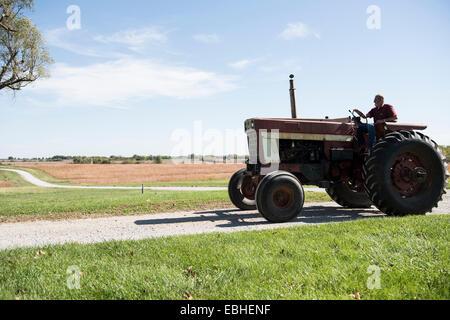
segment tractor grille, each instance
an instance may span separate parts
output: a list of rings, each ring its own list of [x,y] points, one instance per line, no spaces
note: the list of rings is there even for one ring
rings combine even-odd
[[[258,162],[258,149],[257,136],[257,132],[254,130],[249,130],[251,131],[247,131],[247,135],[249,154],[249,164],[257,164]]]

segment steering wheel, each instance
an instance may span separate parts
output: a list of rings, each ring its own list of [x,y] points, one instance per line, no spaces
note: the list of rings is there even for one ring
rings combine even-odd
[[[357,118],[361,119],[361,117],[355,115],[355,112],[350,109],[347,111],[349,111],[353,118]],[[368,123],[368,118],[365,118],[366,122],[367,125]],[[359,122],[361,122],[360,120]]]

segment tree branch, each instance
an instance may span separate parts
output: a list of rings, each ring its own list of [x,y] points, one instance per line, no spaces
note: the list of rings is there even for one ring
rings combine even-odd
[[[13,86],[19,83],[25,83],[27,84],[32,82],[36,79],[17,78],[19,79],[11,78],[10,79],[2,83],[0,83],[0,90],[5,88],[7,87],[13,90],[19,90],[21,86],[22,87],[26,85],[20,86],[19,87],[19,88]]]
[[[12,62],[16,57],[18,53],[18,51],[17,51],[13,54],[12,54],[6,65],[2,67],[2,72],[0,74],[0,81],[2,80],[5,74],[8,69],[8,68]]]
[[[10,32],[17,32],[17,31],[8,26],[4,21],[6,21],[8,17],[9,18],[11,17],[8,14],[4,13],[2,13],[0,17],[0,27],[4,29],[5,31]],[[11,20],[12,20],[18,15],[20,11],[16,12]]]

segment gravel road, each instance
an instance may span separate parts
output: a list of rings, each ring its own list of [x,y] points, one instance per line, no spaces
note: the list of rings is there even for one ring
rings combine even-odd
[[[34,176],[28,172],[22,170],[10,169],[4,169],[0,168],[0,170],[14,172],[18,174],[26,181],[36,186],[46,188],[74,189],[86,189],[109,190],[141,190],[143,187],[136,187],[102,186],[85,186],[63,185],[58,185],[49,183],[41,180]],[[144,187],[145,190],[162,191],[223,191],[228,189],[225,187]],[[305,191],[321,192],[325,192],[325,189],[315,188],[304,188]]]
[[[134,240],[179,235],[207,233],[215,232],[224,233],[232,232],[269,229],[325,223],[332,223],[384,216],[376,209],[344,209],[331,202],[326,203],[306,203],[303,211],[294,221],[284,224],[273,224],[268,222],[256,211],[245,212],[233,209],[198,212],[165,213],[150,215],[117,217],[49,222],[45,221],[21,223],[0,224],[0,250],[22,247],[36,247],[54,244],[73,243],[95,243],[113,240]],[[439,208],[434,210],[433,214],[445,214],[450,213],[450,197],[446,196]]]

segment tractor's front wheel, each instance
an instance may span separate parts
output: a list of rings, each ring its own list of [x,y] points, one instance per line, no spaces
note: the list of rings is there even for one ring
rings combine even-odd
[[[256,201],[257,207],[262,216],[271,222],[278,223],[288,222],[295,218],[301,211],[303,207],[305,197],[303,187],[297,178],[293,175],[287,172],[281,171],[276,171],[264,177],[264,178],[258,186],[256,193]]]
[[[242,210],[256,210],[256,203],[255,199],[256,187],[255,183],[252,177],[246,175],[246,169],[241,169],[232,176],[229,182],[228,189],[229,197],[232,203],[238,208]]]
[[[373,203],[380,211],[393,216],[416,215],[422,215],[432,211],[438,204],[445,192],[445,187],[447,176],[447,169],[446,160],[436,143],[421,133],[413,131],[401,131],[389,134],[375,145],[368,158],[363,168],[364,184],[369,196]]]

